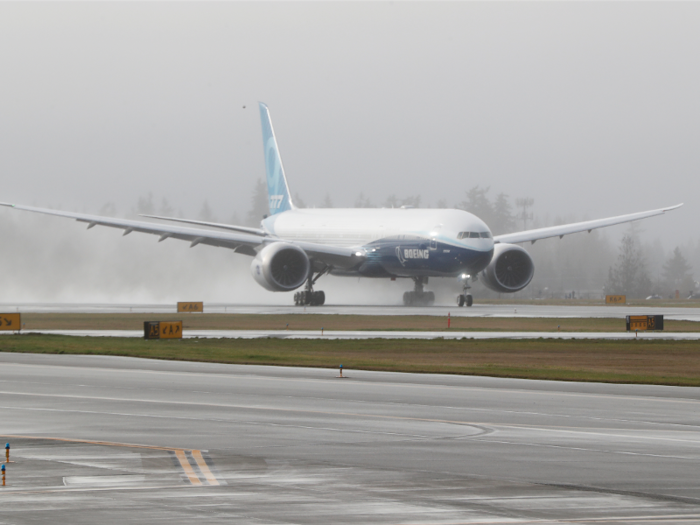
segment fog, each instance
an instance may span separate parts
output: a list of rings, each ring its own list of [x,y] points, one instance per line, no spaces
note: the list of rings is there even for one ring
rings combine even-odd
[[[96,213],[109,208],[126,217],[149,192],[158,206],[165,198],[178,215],[197,217],[206,202],[219,221],[243,220],[251,208],[252,191],[264,172],[257,101],[269,104],[291,188],[308,206],[321,206],[328,197],[335,206],[354,206],[361,193],[374,205],[419,195],[423,206],[456,205],[473,186],[490,187],[490,196],[533,197],[533,219],[542,225],[628,213],[686,202],[681,210],[643,222],[639,236],[653,274],[677,245],[700,273],[698,250],[700,210],[694,203],[699,188],[700,72],[698,68],[700,4],[690,3],[497,3],[0,3],[0,170],[2,181],[1,201]],[[0,279],[3,301],[154,301],[195,300],[289,304],[289,296],[264,292],[249,276],[250,259],[224,250],[133,234],[98,227],[90,230],[72,221],[2,209]],[[529,248],[537,263],[536,281],[525,292],[533,294],[557,281],[561,288],[600,289],[626,226],[595,234],[597,255],[584,265],[574,250],[585,250],[586,235],[540,242]],[[323,284],[331,302],[399,301],[407,282],[327,279]]]

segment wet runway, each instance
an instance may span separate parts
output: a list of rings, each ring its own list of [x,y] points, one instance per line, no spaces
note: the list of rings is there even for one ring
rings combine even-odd
[[[335,523],[420,524],[690,523],[700,521],[700,388],[563,383],[488,378],[347,371],[348,379],[337,379],[335,370],[263,367],[156,361],[97,356],[0,354],[0,417],[3,439],[13,445],[7,487],[0,487],[1,523],[186,523]]]
[[[367,315],[375,316],[384,315],[419,315],[446,316],[449,312],[452,317],[512,317],[535,318],[616,318],[623,319],[628,315],[664,315],[666,319],[700,321],[700,308],[686,307],[666,307],[656,306],[652,303],[644,307],[610,306],[588,306],[476,304],[469,308],[455,306],[407,307],[396,305],[325,305],[321,307],[305,307],[270,305],[241,305],[214,303],[204,303],[205,313],[267,314],[272,315],[288,314]],[[176,304],[112,304],[32,303],[12,304],[0,304],[0,311],[9,312],[116,313],[176,313]]]
[[[700,332],[565,332],[553,332],[463,331],[389,331],[291,330],[192,330],[184,329],[182,338],[211,338],[256,339],[262,338],[293,339],[359,340],[366,339],[602,339],[617,340],[640,339],[683,340],[700,340]],[[22,333],[31,333],[88,337],[118,337],[141,338],[145,336],[143,330],[29,330]],[[0,332],[9,336],[13,332]]]

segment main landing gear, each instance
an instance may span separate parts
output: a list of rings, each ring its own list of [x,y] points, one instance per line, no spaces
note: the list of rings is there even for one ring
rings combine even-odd
[[[414,285],[414,291],[405,292],[403,296],[403,302],[405,306],[429,306],[433,305],[435,298],[434,292],[430,291],[426,293],[423,289],[423,285],[428,283],[428,277],[424,277],[413,277]]]
[[[466,275],[462,275],[461,279],[463,283],[463,292],[457,296],[457,305],[460,307],[466,306],[471,307],[473,303],[473,299],[472,295],[467,292],[471,288],[470,284],[470,276]]]
[[[323,275],[327,273],[331,270],[331,267],[326,267],[318,273],[314,279],[313,274],[313,268],[310,272],[306,282],[304,291],[296,292],[294,295],[295,306],[322,306],[325,302],[325,293],[322,291],[314,291],[313,286],[318,279]]]

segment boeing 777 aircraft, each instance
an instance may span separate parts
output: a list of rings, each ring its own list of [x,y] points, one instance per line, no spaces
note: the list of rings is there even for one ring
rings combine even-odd
[[[193,220],[153,216],[145,217],[195,225],[194,227],[113,218],[2,203],[16,209],[70,218],[89,224],[88,229],[98,225],[124,229],[124,235],[135,232],[159,235],[159,242],[171,238],[190,242],[192,247],[201,244],[227,248],[253,258],[251,270],[254,279],[265,289],[275,292],[290,292],[304,287],[294,295],[295,305],[324,305],[325,293],[314,289],[317,280],[324,275],[382,278],[411,278],[415,288],[403,294],[404,305],[431,305],[434,301],[434,293],[423,289],[430,277],[459,278],[461,291],[456,300],[459,306],[471,306],[470,283],[478,274],[488,288],[502,293],[517,292],[529,284],[534,274],[533,259],[519,244],[601,228],[663,214],[682,205],[608,218],[506,234],[493,237],[487,225],[468,211],[453,209],[299,209],[293,204],[267,105],[259,103],[269,199],[269,216],[263,219],[259,229]]]

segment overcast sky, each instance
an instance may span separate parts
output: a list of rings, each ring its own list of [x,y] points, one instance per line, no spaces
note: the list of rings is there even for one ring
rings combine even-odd
[[[683,209],[645,223],[646,236],[663,237],[666,248],[698,234],[700,177],[700,3],[292,3],[0,3],[0,201],[96,212],[110,200],[123,212],[149,191],[194,217],[206,198],[221,220],[248,212],[253,184],[264,175],[258,100],[269,104],[291,189],[311,205],[320,205],[327,192],[336,206],[352,206],[361,190],[379,204],[391,193],[401,197],[420,194],[424,204],[433,205],[443,197],[451,205],[463,199],[464,191],[478,184],[514,197],[534,197],[536,213],[582,220],[686,203]]]

